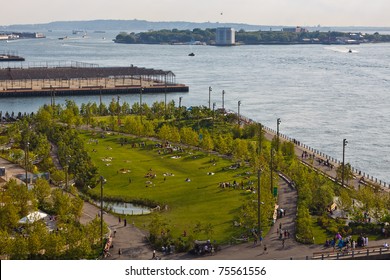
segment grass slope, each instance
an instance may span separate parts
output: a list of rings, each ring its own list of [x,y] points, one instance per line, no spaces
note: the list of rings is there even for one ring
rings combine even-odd
[[[188,233],[198,221],[204,224],[211,223],[214,228],[212,238],[218,241],[225,242],[237,234],[238,229],[233,227],[233,221],[243,200],[249,193],[245,191],[231,188],[222,189],[218,186],[220,182],[232,182],[236,180],[239,184],[242,180],[245,185],[251,180],[255,180],[254,176],[248,178],[245,172],[251,172],[247,166],[234,170],[228,168],[233,164],[228,160],[187,149],[183,152],[164,153],[164,149],[156,147],[154,142],[145,140],[145,148],[138,144],[144,140],[116,135],[105,135],[105,139],[99,134],[84,133],[86,148],[102,175],[107,179],[104,189],[104,197],[119,197],[124,200],[147,199],[157,202],[162,208],[168,204],[168,211],[161,211],[162,216],[172,227],[173,234],[180,235],[185,229]],[[140,226],[146,228],[151,218],[150,215],[140,217],[134,216],[130,219]],[[127,144],[121,145],[119,139],[127,139]],[[100,188],[92,190],[97,194],[100,192]],[[196,238],[207,238],[201,235]],[[188,177],[191,182],[185,182]],[[97,139],[97,143],[91,139]]]

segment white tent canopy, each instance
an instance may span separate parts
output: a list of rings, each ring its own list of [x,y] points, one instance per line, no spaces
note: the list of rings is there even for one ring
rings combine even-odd
[[[19,223],[24,223],[22,224],[28,223],[32,223],[39,220],[43,219],[48,216],[48,214],[42,211],[39,210],[31,213],[19,220]]]

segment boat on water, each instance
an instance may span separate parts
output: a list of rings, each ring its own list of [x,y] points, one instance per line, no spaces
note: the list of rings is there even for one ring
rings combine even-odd
[[[194,56],[196,55],[192,52],[193,53],[188,54],[188,56]]]
[[[63,40],[68,39],[68,36],[64,36],[66,37],[59,37],[58,40]]]
[[[0,62],[17,61],[25,61],[25,58],[24,58],[20,56],[14,55],[0,54]]]
[[[353,50],[349,49],[348,53],[352,53],[352,51]]]

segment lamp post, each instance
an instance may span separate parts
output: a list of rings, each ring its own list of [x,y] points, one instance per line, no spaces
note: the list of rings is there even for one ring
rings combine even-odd
[[[26,188],[28,188],[28,157],[29,147],[30,143],[28,142],[26,142],[25,158],[25,176],[26,176],[25,180]]]
[[[182,98],[180,95],[179,100],[179,121],[181,118],[181,108]]]
[[[260,212],[261,214],[260,209],[261,200],[260,185],[261,171],[259,167],[258,172],[258,183],[257,196],[258,202],[257,200],[258,207],[257,211],[258,219],[258,234],[261,234],[261,221],[260,216],[261,218]]]
[[[167,76],[165,73],[165,80],[164,78],[165,84],[164,99],[164,107],[165,113],[166,115],[167,105]]]
[[[270,169],[271,179],[270,177],[271,184],[270,188],[271,192],[272,195],[273,191],[273,170],[274,166],[273,162],[274,154],[274,149],[271,148],[271,156]]]
[[[102,86],[99,86],[100,99],[99,112],[101,116],[102,114],[102,109],[101,111],[102,107]]]
[[[141,124],[143,123],[142,116],[142,112],[143,114],[142,109],[142,98],[143,90],[144,90],[142,86],[142,80],[140,77],[140,84],[141,82],[140,87],[140,112]]]
[[[106,179],[102,176],[100,176],[101,190],[100,200],[101,222],[101,244],[102,250],[104,249],[103,246],[103,184],[106,183]]]
[[[277,151],[279,151],[279,126],[281,122],[281,120],[279,117],[277,120]]]
[[[224,98],[225,92],[226,91],[222,90],[222,108],[224,114]]]
[[[213,122],[215,119],[215,110],[216,104],[217,103],[213,102]]]
[[[238,101],[238,125],[240,125],[240,109],[241,101]]]
[[[117,96],[117,107],[118,121],[118,126],[120,126],[120,96]]]
[[[65,189],[68,190],[69,186],[68,187],[69,183],[69,164],[70,158],[71,156],[69,155],[67,156],[66,157],[65,173]]]
[[[342,187],[344,187],[344,180],[345,164],[345,148],[348,142],[346,139],[343,139],[343,147],[342,162]]]
[[[211,94],[212,88],[213,87],[209,86],[209,110],[211,110]]]

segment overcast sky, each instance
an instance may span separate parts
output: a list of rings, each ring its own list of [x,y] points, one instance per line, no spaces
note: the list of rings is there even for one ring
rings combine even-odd
[[[105,19],[135,19],[155,21],[231,22],[264,25],[302,25],[311,26],[319,24],[323,26],[373,26],[390,27],[390,0],[4,0],[0,5],[0,25],[5,25],[31,23],[44,23],[56,21]]]

